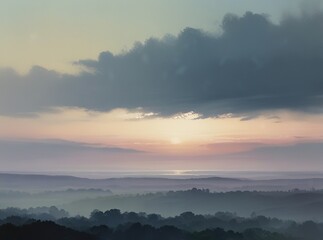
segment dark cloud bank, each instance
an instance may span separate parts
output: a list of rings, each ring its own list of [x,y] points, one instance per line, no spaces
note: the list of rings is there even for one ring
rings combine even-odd
[[[231,112],[237,114],[254,114],[260,111],[276,109],[288,109],[300,111],[322,112],[323,100],[323,13],[319,12],[295,17],[286,17],[278,24],[274,24],[263,15],[248,12],[242,16],[227,15],[222,21],[222,33],[218,35],[207,33],[197,29],[186,28],[177,36],[167,36],[162,39],[150,39],[142,44],[138,43],[130,50],[122,54],[114,55],[109,52],[102,52],[97,60],[80,60],[75,64],[91,69],[91,73],[83,72],[77,76],[61,74],[35,66],[26,76],[21,76],[10,70],[3,70],[0,74],[0,113],[8,115],[25,114],[46,110],[56,106],[79,107],[95,110],[106,111],[115,108],[142,108],[148,111],[153,111],[165,116],[181,112],[195,111],[208,116]]]

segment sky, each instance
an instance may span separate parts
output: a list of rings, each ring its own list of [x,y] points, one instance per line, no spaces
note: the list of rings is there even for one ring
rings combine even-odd
[[[172,170],[255,171],[323,171],[323,31],[323,1],[273,0],[224,0],[182,0],[174,1],[140,0],[136,1],[124,0],[71,0],[67,1],[29,0],[0,0],[0,51],[0,171],[149,171]]]

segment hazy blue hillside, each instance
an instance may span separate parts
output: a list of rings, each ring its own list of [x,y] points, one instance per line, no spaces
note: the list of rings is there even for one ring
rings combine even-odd
[[[286,179],[259,180],[255,179],[215,177],[201,177],[189,178],[135,177],[114,178],[102,179],[95,179],[67,176],[32,175],[20,174],[0,174],[0,190],[36,192],[43,191],[58,191],[72,189],[93,188],[111,191],[118,194],[123,193],[143,193],[176,190],[182,190],[194,188],[206,188],[212,191],[224,191],[249,190],[272,191],[279,190],[284,191],[296,188],[307,190],[314,188],[319,189],[323,187],[323,178]]]
[[[126,211],[141,211],[149,213],[157,213],[167,216],[173,216],[182,212],[191,211],[195,213],[210,214],[220,211],[226,211],[235,212],[243,216],[249,216],[254,213],[284,219],[307,220],[323,220],[320,213],[323,209],[323,191],[317,190],[323,183],[323,179],[319,178],[301,179],[276,179],[268,180],[225,178],[221,177],[170,178],[131,177],[102,179],[94,179],[66,176],[28,175],[18,174],[0,174],[0,208],[15,207],[24,208],[46,206],[57,206],[69,211],[72,215],[79,214],[88,216],[93,209],[103,210],[117,208]]]
[[[173,216],[188,211],[201,214],[211,214],[220,211],[225,211],[234,212],[242,216],[249,216],[253,214],[260,214],[272,217],[278,217],[283,219],[306,220],[316,220],[323,221],[323,217],[321,211],[323,208],[323,191],[309,192],[296,191],[286,192],[260,192],[240,191],[221,193],[214,193],[204,190],[192,189],[192,190],[150,194],[138,195],[118,195],[81,200],[62,206],[65,209],[74,214],[80,214],[87,215],[91,212],[93,207],[102,210],[113,208],[118,208],[124,211],[133,211],[153,213],[153,212],[161,214],[165,216]]]
[[[80,240],[87,239],[97,240],[110,239],[117,240],[158,239],[163,240],[167,239],[198,240],[204,239],[235,240],[320,240],[323,236],[323,224],[310,221],[302,222],[298,223],[294,221],[286,221],[275,218],[270,218],[262,216],[254,216],[246,218],[227,212],[219,212],[215,214],[201,215],[190,212],[185,212],[173,217],[166,218],[154,213],[150,214],[142,212],[138,213],[134,212],[122,212],[118,209],[113,209],[102,211],[94,210],[88,218],[79,216],[73,217],[68,217],[68,213],[63,210],[52,207],[49,208],[23,209],[6,209],[0,210],[0,239],[7,239],[25,240],[34,239],[76,239]]]

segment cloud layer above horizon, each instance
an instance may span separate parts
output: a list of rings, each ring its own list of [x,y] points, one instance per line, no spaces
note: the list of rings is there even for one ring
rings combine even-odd
[[[63,74],[36,66],[26,75],[20,75],[9,69],[1,69],[0,74],[0,115],[26,115],[51,110],[57,107],[77,107],[97,111],[109,111],[116,108],[136,109],[140,108],[147,112],[157,113],[162,116],[166,116],[194,111],[207,117],[228,113],[256,116],[260,112],[280,109],[318,113],[322,113],[323,101],[323,12],[286,17],[278,24],[273,23],[265,16],[248,12],[241,16],[227,14],[222,21],[222,33],[214,34],[191,28],[186,28],[177,36],[168,35],[161,39],[152,38],[143,43],[138,43],[128,51],[115,55],[109,52],[102,52],[97,60],[79,60],[74,63],[88,70],[76,75]]]

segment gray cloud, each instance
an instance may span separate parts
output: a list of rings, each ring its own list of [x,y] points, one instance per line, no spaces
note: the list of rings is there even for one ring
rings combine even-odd
[[[323,142],[306,142],[304,143],[299,143],[291,145],[283,146],[272,146],[262,147],[255,150],[251,153],[256,157],[261,158],[261,157],[272,160],[282,160],[286,159],[293,160],[300,160],[304,163],[313,161],[321,162],[323,151]]]
[[[236,169],[245,169],[250,170],[250,166],[253,169],[261,169],[265,171],[271,170],[284,171],[315,171],[318,169],[322,169],[323,165],[322,159],[323,153],[323,140],[311,141],[302,139],[298,139],[294,144],[279,144],[275,145],[258,142],[242,143],[220,143],[205,145],[209,149],[214,149],[215,153],[209,156],[201,157],[198,159],[213,161],[221,163],[225,163],[225,166],[229,166]]]
[[[255,115],[259,111],[278,109],[287,109],[299,111],[322,112],[323,100],[323,12],[318,12],[295,17],[290,16],[285,18],[278,24],[273,24],[266,16],[247,12],[244,16],[227,15],[222,22],[222,33],[218,35],[207,33],[197,29],[186,28],[177,36],[167,36],[162,39],[149,39],[144,44],[138,43],[128,52],[116,55],[109,52],[102,52],[97,60],[81,60],[75,63],[92,70],[89,72],[83,72],[76,76],[61,74],[38,67],[34,67],[27,76],[20,76],[9,70],[5,70],[0,73],[0,113],[15,115],[43,111],[56,106],[64,106],[81,107],[94,110],[105,111],[118,107],[127,108],[141,107],[149,111],[158,112],[162,115],[170,115],[180,112],[194,111],[210,116],[231,112],[237,114],[246,114]]]
[[[116,154],[140,153],[140,151],[129,149],[113,147],[105,146],[97,144],[92,144],[76,142],[60,140],[12,140],[0,139],[0,158],[2,161],[9,160],[36,160],[53,159],[80,154],[89,153],[94,153],[107,155]]]
[[[214,156],[215,158],[219,158],[223,160],[228,160],[232,159],[241,160],[248,162],[251,160],[254,160],[258,162],[264,162],[272,164],[276,162],[277,163],[291,164],[291,169],[295,166],[315,166],[318,164],[322,167],[323,144],[322,140],[315,142],[300,142],[292,144],[286,145],[274,145],[258,143],[251,143],[250,146],[242,144],[242,148],[234,153],[223,154],[219,154]]]

